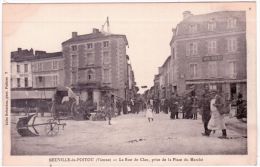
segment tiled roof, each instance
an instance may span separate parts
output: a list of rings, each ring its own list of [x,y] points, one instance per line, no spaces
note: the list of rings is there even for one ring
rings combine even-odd
[[[245,16],[245,12],[243,11],[217,11],[219,12],[214,12],[210,13],[197,15],[193,15],[183,20],[181,23],[190,22],[203,22],[208,21],[213,18],[218,20],[222,19],[226,19],[228,17],[233,17],[242,18],[240,17]]]
[[[22,55],[11,56],[11,62],[16,62],[29,61],[42,60],[40,59],[54,58],[61,57],[63,56],[62,52],[55,52],[51,53],[43,53],[36,55],[32,54],[34,55],[28,54],[30,55],[26,55],[22,54]]]
[[[128,44],[128,42],[125,35],[115,34],[110,34],[99,32],[95,32],[97,33],[93,33],[81,35],[77,35],[76,37],[72,38],[69,39],[63,42],[62,43],[62,44],[71,43],[82,41],[94,39],[99,39],[111,37],[123,37],[126,42],[127,46]]]
[[[51,58],[62,57],[63,56],[62,52],[55,52],[51,53],[47,53],[36,56],[35,55],[35,60],[44,59]]]

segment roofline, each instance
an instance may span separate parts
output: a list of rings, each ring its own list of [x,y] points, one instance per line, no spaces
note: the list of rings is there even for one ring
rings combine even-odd
[[[33,61],[37,61],[49,59],[54,59],[63,58],[64,57],[62,54],[61,56],[57,56],[47,57],[37,58],[31,60]]]
[[[171,56],[170,54],[164,62],[162,66],[161,67],[165,66],[165,64],[168,63],[166,62],[170,60]]]
[[[113,37],[123,37],[125,41],[127,46],[129,46],[128,41],[126,37],[126,35],[118,34],[112,34],[104,36],[100,37],[97,37],[89,39],[86,39],[76,40],[77,42],[82,41],[88,41],[98,39]],[[70,43],[75,43],[75,40],[74,42],[68,41],[72,39],[72,38],[69,39],[61,43],[62,45]],[[87,35],[89,34],[85,34],[83,35],[78,35],[81,36]]]
[[[17,60],[13,59],[15,60],[11,60],[11,62],[19,62],[30,61],[28,62],[32,61],[30,62],[40,60],[50,59],[54,59],[63,58],[64,57],[63,54],[55,56],[42,57],[40,55],[39,57],[37,56],[31,56],[27,58],[22,59],[18,60],[20,59]],[[52,52],[55,53],[59,53],[59,52]],[[61,53],[63,52],[60,52]]]

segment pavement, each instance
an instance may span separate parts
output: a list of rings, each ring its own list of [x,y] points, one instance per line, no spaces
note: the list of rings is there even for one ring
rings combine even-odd
[[[241,154],[247,154],[247,135],[246,123],[241,122],[233,118],[226,117],[227,127],[227,132],[230,139],[218,139],[222,131],[217,131],[209,137],[202,136],[203,129],[203,125],[200,117],[196,120],[185,119],[171,120],[169,115],[162,113],[154,115],[154,121],[149,123],[143,111],[138,114],[129,114],[116,117],[112,119],[112,125],[108,125],[108,121],[77,121],[71,120],[63,121],[67,124],[64,130],[60,130],[58,136],[50,137],[45,134],[44,126],[40,126],[36,127],[40,134],[38,137],[22,137],[17,133],[15,124],[12,124],[11,131],[11,154],[14,155],[142,155],[185,155],[198,155]],[[46,122],[51,117],[37,117],[36,123]],[[19,116],[12,116],[12,122],[17,122]]]

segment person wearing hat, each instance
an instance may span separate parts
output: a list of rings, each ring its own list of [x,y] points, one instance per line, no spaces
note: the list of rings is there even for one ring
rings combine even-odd
[[[218,130],[222,130],[222,136],[219,136],[219,138],[224,139],[228,138],[227,137],[226,127],[225,125],[224,116],[225,115],[221,114],[221,110],[223,109],[224,105],[224,99],[220,96],[220,92],[214,91],[212,93],[213,97],[211,101],[210,102],[211,117],[209,122],[208,127],[209,130],[207,134],[204,135],[209,136],[211,132],[211,131]]]
[[[108,119],[108,124],[111,125],[111,121],[115,107],[114,100],[114,95],[111,95],[111,99],[107,94],[105,97],[105,109],[106,115]]]
[[[201,98],[199,106],[200,107],[202,114],[201,112],[202,118],[202,120],[204,128],[204,133],[201,134],[204,135],[204,136],[209,134],[210,132],[210,130],[208,128],[208,124],[210,120],[211,116],[210,103],[211,99],[210,101],[210,95],[208,93],[204,93],[202,96],[202,100]]]

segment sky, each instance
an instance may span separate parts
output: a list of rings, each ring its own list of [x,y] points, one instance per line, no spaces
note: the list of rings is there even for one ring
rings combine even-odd
[[[162,3],[144,3],[125,3],[123,4],[116,3],[112,4],[10,4],[4,5],[3,12],[3,38],[4,44],[3,51],[5,57],[10,57],[10,52],[17,50],[18,46],[24,49],[44,50],[48,52],[54,52],[61,51],[61,43],[71,37],[71,32],[76,31],[79,35],[91,33],[93,28],[100,28],[105,22],[107,15],[110,21],[110,32],[116,34],[125,34],[129,43],[129,48],[127,48],[127,54],[129,55],[138,87],[146,85],[150,88],[153,84],[154,75],[158,73],[158,67],[162,65],[166,59],[170,54],[171,50],[169,44],[172,37],[172,30],[182,19],[182,13],[187,10],[195,15],[208,13],[216,11],[229,10],[248,10],[248,5],[236,5],[228,3]],[[141,94],[145,89],[140,89]]]

